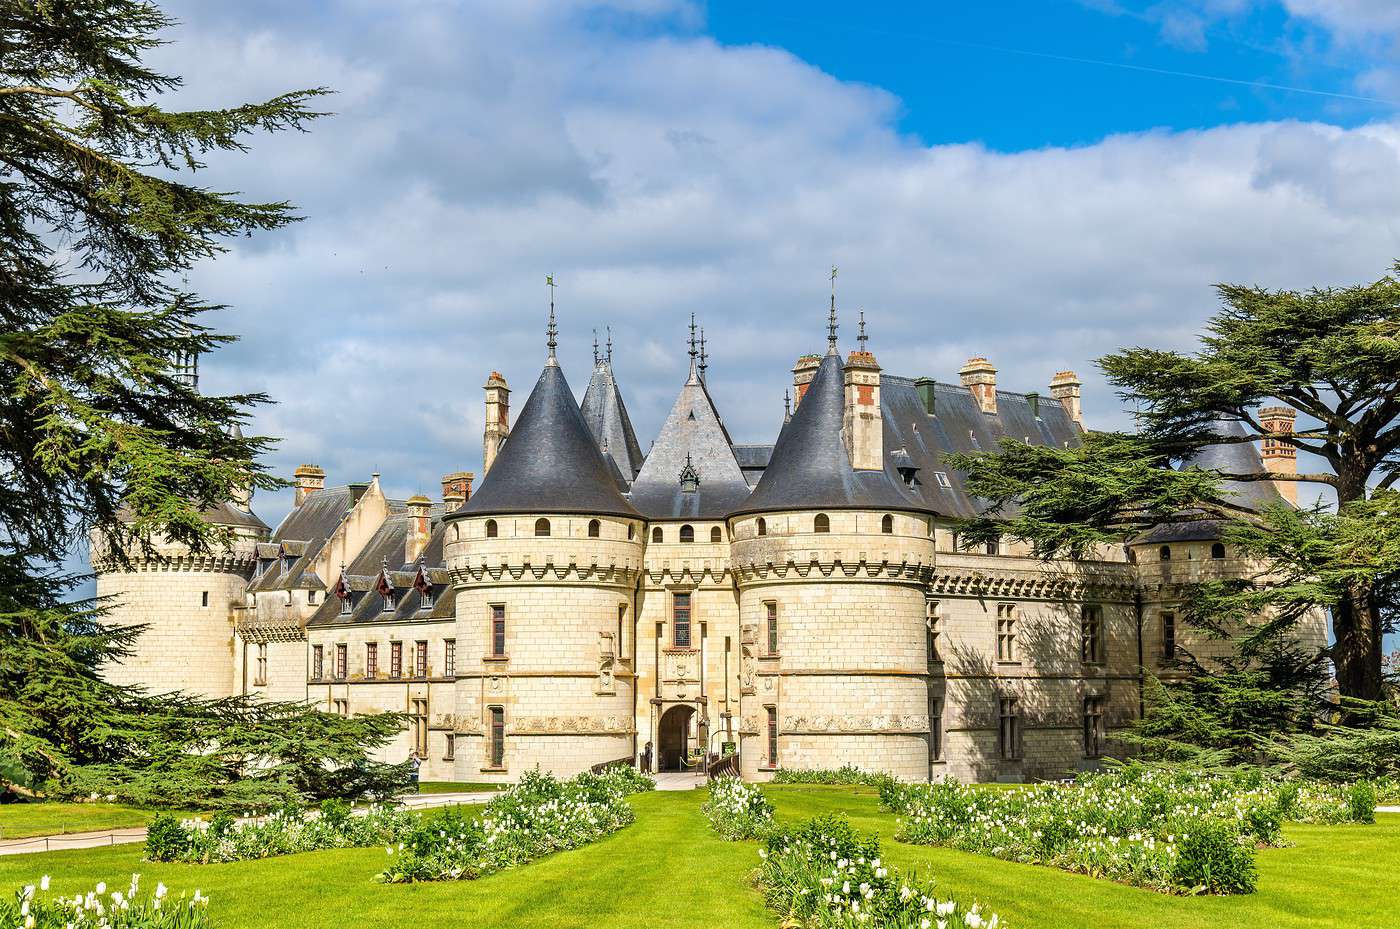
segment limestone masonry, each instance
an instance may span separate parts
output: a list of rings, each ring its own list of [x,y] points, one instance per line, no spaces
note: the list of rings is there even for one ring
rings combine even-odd
[[[1081,384],[1073,372],[1054,373],[1047,395],[1004,391],[988,358],[970,358],[958,384],[886,375],[865,343],[844,357],[837,350],[834,300],[826,353],[800,357],[792,370],[796,404],[772,445],[734,444],[706,387],[707,360],[692,338],[690,370],[651,450],[642,453],[606,352],[598,353],[583,403],[577,403],[556,360],[552,308],[548,360],[518,418],[511,420],[509,386],[495,371],[485,381],[484,474],[446,474],[440,498],[388,499],[378,480],[327,487],[323,468],[297,467],[295,507],[274,531],[252,514],[247,498],[222,505],[205,517],[234,531],[229,552],[201,557],[167,544],[119,569],[94,538],[99,595],[114,597],[116,622],[147,625],[134,656],[106,672],[111,679],[155,690],[304,701],[344,714],[389,710],[407,713],[412,723],[385,755],[397,761],[416,751],[426,779],[505,782],[536,766],[565,775],[622,758],[673,771],[737,750],[743,775],[760,780],[777,767],[857,766],[912,779],[1015,780],[1058,777],[1095,765],[1113,731],[1141,713],[1144,670],[1169,674],[1177,649],[1209,650],[1176,621],[1183,583],[1249,572],[1208,522],[1181,522],[1090,559],[1044,562],[1009,542],[970,550],[958,542],[954,522],[978,512],[947,454],[994,450],[1003,438],[1068,448],[1082,437]],[[1296,465],[1286,445],[1220,444],[1192,463],[1232,474],[1292,471]],[[1273,481],[1235,483],[1241,502],[1257,507],[1280,497]],[[1292,429],[1292,410],[1263,410],[1272,429]],[[1323,641],[1319,615],[1306,634]]]

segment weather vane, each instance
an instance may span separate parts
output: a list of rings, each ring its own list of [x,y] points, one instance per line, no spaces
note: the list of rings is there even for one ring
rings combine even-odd
[[[828,326],[829,353],[835,353],[837,341],[837,320],[835,302],[835,284],[838,273],[837,267],[833,264],[830,276],[831,282],[831,299]]]
[[[547,344],[549,351],[549,361],[553,363],[556,359],[557,335],[557,327],[555,319],[554,300],[556,285],[552,274],[546,276],[546,284],[550,291],[550,302],[549,317],[547,329]]]

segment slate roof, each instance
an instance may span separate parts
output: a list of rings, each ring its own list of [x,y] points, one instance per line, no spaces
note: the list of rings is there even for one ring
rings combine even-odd
[[[841,436],[844,414],[844,367],[838,354],[826,354],[791,420],[781,431],[767,467],[749,499],[733,512],[745,513],[792,509],[878,509],[923,510],[929,508],[917,494],[903,487],[896,476],[891,480],[888,453],[885,471],[854,471]]]
[[[732,450],[746,480],[750,487],[756,486],[771,457],[774,446],[770,444],[765,445],[741,444],[732,446]]]
[[[1265,473],[1266,469],[1257,446],[1252,442],[1233,442],[1205,446],[1179,466],[1179,471],[1194,467],[1204,470],[1230,474]],[[1142,543],[1209,540],[1220,538],[1220,522],[1212,520],[1185,520],[1156,526],[1137,540]],[[1223,487],[1232,503],[1257,511],[1284,501],[1271,481],[1224,481]],[[1248,435],[1240,422],[1220,420],[1213,425],[1215,432],[1224,437],[1242,437]]]
[[[313,589],[323,590],[334,584],[336,578],[322,578],[310,568],[329,538],[334,534],[368,487],[368,483],[356,483],[320,490],[310,495],[287,515],[272,536],[273,542],[258,545],[257,556],[259,561],[287,556],[296,556],[289,570],[284,570],[280,561],[254,577],[247,587],[249,592]],[[406,501],[386,499],[390,514],[406,513]]]
[[[201,516],[207,522],[213,525],[259,529],[266,531],[270,528],[254,513],[250,510],[246,511],[228,501],[202,512]]]
[[[604,358],[596,364],[581,405],[581,413],[592,435],[606,457],[610,458],[625,482],[623,489],[635,478],[642,465],[643,455],[617,384],[610,362]]]
[[[749,497],[750,489],[713,402],[692,363],[690,374],[631,487],[631,503],[644,515],[652,519],[694,518],[699,519],[718,519],[740,506]],[[692,491],[683,490],[680,475],[688,462],[698,476],[698,486]]]
[[[406,514],[395,514],[386,519],[345,571],[351,592],[352,611],[344,614],[340,598],[331,593],[308,621],[307,626],[330,626],[382,622],[447,619],[455,616],[455,600],[450,594],[450,576],[444,565],[443,548],[446,525],[441,519],[434,519],[430,539],[421,556],[434,594],[432,609],[424,610],[418,593],[413,587],[417,574],[417,563],[404,563],[405,546],[411,517]],[[384,611],[384,598],[375,587],[386,560],[390,568],[389,576],[395,591],[395,609]],[[339,581],[338,577],[329,579],[328,588],[333,590]]]
[[[478,490],[455,515],[479,515],[545,513],[572,513],[636,517],[640,515],[621,495],[614,474],[599,449],[557,363],[546,364],[517,421]]]

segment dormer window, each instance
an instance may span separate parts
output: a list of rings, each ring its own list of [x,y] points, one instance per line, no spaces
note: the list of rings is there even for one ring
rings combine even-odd
[[[295,556],[288,554],[284,554],[282,557],[282,570],[283,574],[291,572],[296,560]]]
[[[340,610],[340,615],[348,615],[352,612],[353,606],[351,597],[348,596],[341,599]]]
[[[951,482],[946,472],[942,471],[935,471],[934,474],[936,481],[940,487],[947,488],[951,488]]]
[[[431,610],[435,604],[435,594],[431,587],[419,591],[420,597],[420,610]]]
[[[382,612],[391,612],[395,610],[397,605],[397,595],[395,590],[389,590],[382,593],[383,603]]]

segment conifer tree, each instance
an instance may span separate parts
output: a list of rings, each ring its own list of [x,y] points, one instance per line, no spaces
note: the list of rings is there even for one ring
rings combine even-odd
[[[54,794],[98,792],[151,802],[266,803],[397,775],[367,762],[365,753],[400,727],[398,717],[348,720],[296,706],[150,696],[106,684],[97,669],[128,651],[137,632],[105,625],[102,604],[69,601],[77,580],[54,569],[94,529],[119,553],[167,539],[200,551],[220,548],[228,539],[199,516],[240,488],[279,486],[257,459],[270,442],[235,429],[262,395],[206,396],[181,377],[180,361],[232,341],[203,322],[215,307],[178,283],[192,264],[220,254],[229,238],[283,227],[297,218],[288,202],[250,202],[194,183],[210,152],[243,152],[250,133],[305,129],[318,114],[311,107],[324,89],[297,90],[260,103],[197,111],[166,110],[160,102],[182,79],[153,70],[143,60],[174,22],[156,6],[142,0],[0,0],[0,777]]]

